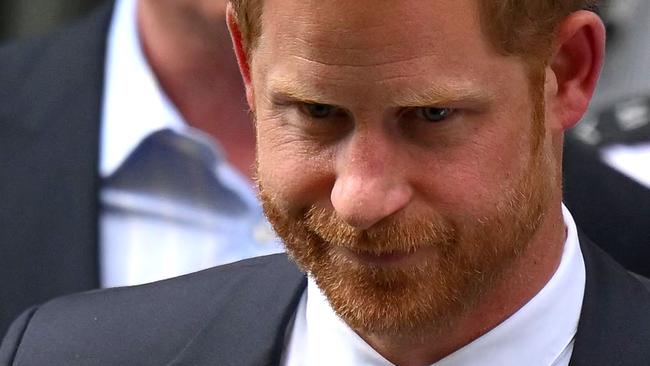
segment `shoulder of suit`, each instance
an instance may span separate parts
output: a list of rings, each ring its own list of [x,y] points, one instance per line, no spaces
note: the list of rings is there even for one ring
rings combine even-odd
[[[306,281],[304,275],[288,259],[284,253],[242,261],[158,282],[137,286],[97,290],[61,297],[44,304],[22,317],[28,319],[15,327],[14,332],[19,335],[16,345],[8,348],[16,349],[16,360],[30,364],[43,364],[46,360],[53,360],[51,364],[65,364],[73,359],[101,359],[104,364],[166,364],[177,353],[217,315],[228,320],[220,323],[226,334],[237,324],[241,316],[251,316],[251,311],[263,311],[275,301],[286,302],[286,294],[301,291]]]
[[[136,309],[164,307],[170,309],[175,306],[179,308],[197,306],[201,303],[211,302],[215,305],[222,300],[230,298],[236,294],[254,290],[255,287],[304,276],[296,266],[289,260],[285,254],[276,254],[252,258],[161,281],[141,285],[94,290],[57,298],[39,307],[38,313],[54,313],[67,312],[74,314],[79,307],[88,308],[112,308],[116,306],[123,307],[125,311],[131,308]]]
[[[650,279],[648,278],[633,272],[629,272],[629,273],[645,286],[649,293],[650,291]]]

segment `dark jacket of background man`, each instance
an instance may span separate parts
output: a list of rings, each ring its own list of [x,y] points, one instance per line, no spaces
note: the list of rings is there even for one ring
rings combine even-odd
[[[88,19],[44,38],[35,39],[0,48],[0,122],[2,129],[0,137],[0,178],[0,195],[4,204],[0,214],[0,241],[3,253],[0,257],[0,276],[3,280],[0,290],[0,332],[5,331],[8,324],[23,308],[61,294],[85,290],[98,287],[98,179],[97,174],[100,110],[106,36],[112,6],[108,3]]]

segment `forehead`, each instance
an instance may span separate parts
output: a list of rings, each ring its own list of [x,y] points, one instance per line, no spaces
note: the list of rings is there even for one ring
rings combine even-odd
[[[384,95],[388,89],[402,90],[416,84],[423,85],[427,83],[451,84],[497,84],[499,63],[503,61],[482,32],[477,0],[264,0],[262,34],[252,59],[254,73],[265,74],[267,79],[290,83],[298,80],[312,87],[322,86],[324,90],[337,83],[337,93],[349,92],[357,95],[363,91],[368,97],[373,92],[380,93],[375,87],[380,84]]]
[[[481,30],[476,0],[268,0],[264,0],[261,44],[285,50],[301,50],[306,54],[317,49],[320,56],[333,63],[356,60],[360,64],[364,64],[365,59],[382,54],[387,55],[391,51],[398,52],[406,57],[415,56],[434,55],[436,50],[451,56],[448,47],[455,46],[486,48],[487,44]]]

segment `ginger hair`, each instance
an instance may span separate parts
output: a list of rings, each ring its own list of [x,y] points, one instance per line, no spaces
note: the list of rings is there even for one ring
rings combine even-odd
[[[496,50],[506,56],[519,56],[530,66],[534,69],[546,64],[547,59],[552,51],[554,32],[563,19],[573,12],[584,9],[593,10],[597,8],[597,0],[477,0],[484,32]],[[250,55],[255,48],[262,31],[262,22],[263,0],[229,0],[233,7],[245,50]]]

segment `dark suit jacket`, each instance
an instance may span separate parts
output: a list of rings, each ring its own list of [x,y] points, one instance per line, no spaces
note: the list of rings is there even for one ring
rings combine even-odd
[[[141,365],[246,366],[277,365],[283,350],[286,332],[306,284],[306,278],[283,254],[248,260],[173,279],[136,287],[101,290],[60,298],[26,312],[13,324],[0,350],[0,365]],[[631,275],[585,238],[580,238],[586,266],[586,290],[571,366],[637,366],[650,364],[650,292],[647,279]]]
[[[27,307],[59,295],[98,287],[97,237],[98,207],[98,184],[97,171],[100,111],[102,95],[106,38],[113,6],[109,3],[81,22],[47,37],[0,47],[0,280],[0,333],[4,333],[11,320]]]
[[[650,190],[607,165],[602,161],[596,149],[586,145],[568,136],[565,144],[564,159],[564,200],[576,222],[583,232],[628,269],[644,276],[650,277]]]

